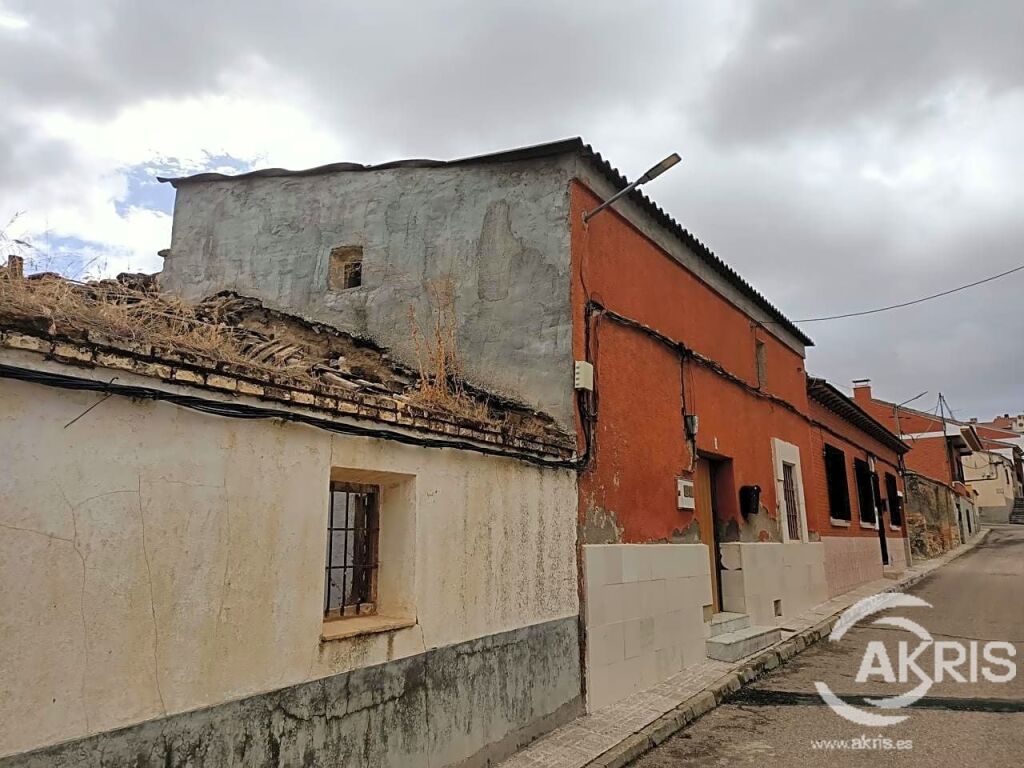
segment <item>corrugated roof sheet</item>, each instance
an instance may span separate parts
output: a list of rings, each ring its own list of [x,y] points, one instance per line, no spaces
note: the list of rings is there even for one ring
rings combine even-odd
[[[176,187],[180,184],[213,181],[241,180],[256,178],[313,176],[341,172],[360,172],[407,168],[433,168],[477,164],[514,162],[573,153],[592,163],[612,184],[620,188],[629,184],[628,179],[580,137],[574,137],[557,141],[452,160],[408,159],[370,165],[345,162],[335,163],[297,171],[278,168],[263,169],[235,175],[216,173],[202,173],[189,176],[173,178],[158,177],[159,181],[169,183]],[[669,214],[639,190],[634,190],[629,197],[660,225],[670,232],[714,270],[803,344],[811,347],[814,342],[780,311],[701,241],[686,229]]]

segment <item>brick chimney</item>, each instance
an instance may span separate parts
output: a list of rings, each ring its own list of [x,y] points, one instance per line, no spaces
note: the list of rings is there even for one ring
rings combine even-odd
[[[870,379],[859,379],[853,381],[853,394],[855,402],[862,404],[870,402],[872,398],[872,392]]]

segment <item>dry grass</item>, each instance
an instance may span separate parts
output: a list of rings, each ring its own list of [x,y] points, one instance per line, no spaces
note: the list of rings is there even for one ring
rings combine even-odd
[[[455,306],[455,290],[453,277],[449,275],[423,283],[429,312],[429,328],[425,332],[420,326],[413,306],[409,306],[408,315],[410,334],[415,352],[419,376],[419,389],[409,397],[414,402],[426,408],[434,408],[479,421],[491,421],[487,404],[466,393],[463,367],[457,344],[457,318]]]
[[[419,371],[398,373],[384,369],[384,353],[316,329],[264,317],[262,309],[248,311],[254,300],[225,293],[194,305],[162,293],[142,279],[110,280],[83,283],[52,275],[21,277],[0,265],[0,327],[89,342],[151,345],[159,356],[161,351],[194,355],[292,379],[297,384],[326,384],[351,388],[353,380],[379,379],[383,389],[425,410],[497,426],[509,435],[544,440],[559,432],[549,419],[505,403],[491,408],[485,394],[467,390],[457,342],[454,282],[449,276],[425,285],[430,321],[425,333],[411,308],[408,321]]]
[[[50,335],[60,335],[75,338],[91,334],[126,342],[139,343],[271,371],[302,375],[306,370],[300,361],[257,359],[252,335],[218,321],[218,306],[205,303],[193,305],[171,296],[134,288],[112,280],[90,283],[80,283],[56,276],[27,279],[4,275],[0,279],[0,316],[6,323],[43,330]]]

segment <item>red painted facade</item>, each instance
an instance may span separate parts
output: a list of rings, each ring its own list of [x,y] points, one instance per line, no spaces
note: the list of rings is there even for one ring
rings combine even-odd
[[[700,417],[696,445],[698,454],[713,461],[718,540],[781,540],[772,438],[797,446],[800,452],[810,538],[820,535],[871,535],[871,531],[833,529],[828,523],[827,498],[823,507],[816,479],[824,473],[820,437],[812,428],[815,416],[808,399],[803,356],[670,256],[617,211],[608,209],[585,225],[581,216],[601,201],[583,184],[574,181],[571,190],[572,299],[575,358],[594,363],[596,396],[588,406],[595,414],[591,463],[579,476],[582,543],[680,541],[700,541],[693,512],[677,509],[675,477],[692,477],[694,456],[684,430],[684,413]],[[745,520],[739,510],[739,488],[745,485],[761,486],[761,511]],[[851,425],[837,426],[860,451],[865,445]],[[895,468],[895,454],[880,447],[874,453]],[[758,369],[758,343],[763,344],[762,381]],[[817,414],[825,422],[833,415]]]
[[[854,399],[857,404],[894,433],[906,435],[905,441],[912,449],[905,455],[905,464],[908,470],[953,487],[957,483],[961,482],[963,477],[958,454],[946,436],[947,425],[951,422],[932,415],[903,407],[897,409],[895,404],[873,398],[871,386],[859,386],[854,388]],[[963,427],[969,430],[971,426],[955,424],[957,429]]]
[[[898,453],[816,401],[812,399],[810,405],[812,423],[811,432],[811,443],[815,458],[807,489],[808,514],[816,516],[814,526],[824,536],[861,536],[878,537],[875,532],[859,525],[860,513],[856,490],[857,486],[854,471],[854,459],[874,459],[876,471],[880,479],[880,492],[888,510],[892,509],[894,499],[888,499],[885,475],[890,474],[896,478],[898,492],[905,491]],[[823,457],[826,444],[844,451],[847,481],[850,497],[851,520],[847,526],[832,518],[829,502],[828,487]],[[901,521],[899,536],[906,536],[905,516]],[[889,536],[898,535],[887,525]],[[886,522],[890,524],[891,518],[887,513]]]

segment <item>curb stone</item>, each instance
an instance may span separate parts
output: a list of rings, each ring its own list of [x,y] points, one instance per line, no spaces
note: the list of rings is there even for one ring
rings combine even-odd
[[[637,732],[615,745],[587,764],[584,768],[624,768],[644,754],[658,746],[707,713],[715,709],[748,683],[775,669],[822,640],[827,639],[844,608],[814,625],[763,651],[709,685],[701,692],[683,701],[675,708]],[[986,528],[974,539],[938,559],[935,566],[927,571],[913,574],[880,591],[880,593],[900,591],[917,583],[976,547],[986,539],[990,529]]]

